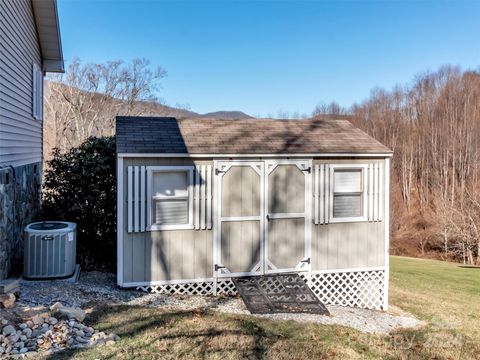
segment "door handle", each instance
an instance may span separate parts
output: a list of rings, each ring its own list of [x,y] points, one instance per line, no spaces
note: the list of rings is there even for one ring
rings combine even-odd
[[[266,216],[266,220],[269,221],[270,221],[270,217],[268,213]]]

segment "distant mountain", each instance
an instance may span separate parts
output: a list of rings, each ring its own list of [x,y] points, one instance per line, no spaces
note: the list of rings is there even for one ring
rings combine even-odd
[[[250,118],[252,119],[255,118],[243,112],[239,111],[219,111],[202,114],[192,111],[180,108],[173,107],[156,102],[148,102],[144,101],[137,103],[137,107],[142,115],[153,116],[161,116],[183,118],[208,118],[229,119],[233,120]]]
[[[242,119],[251,118],[251,119],[255,118],[243,112],[239,111],[215,111],[217,112],[212,112],[198,115],[198,117],[211,118],[231,119],[233,120],[238,119]]]

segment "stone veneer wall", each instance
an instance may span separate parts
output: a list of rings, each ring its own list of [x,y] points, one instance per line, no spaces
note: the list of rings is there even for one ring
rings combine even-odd
[[[19,267],[23,260],[24,228],[35,219],[39,212],[41,196],[41,163],[36,163],[17,167],[13,169],[9,167],[0,167],[0,280],[7,278],[13,269]]]

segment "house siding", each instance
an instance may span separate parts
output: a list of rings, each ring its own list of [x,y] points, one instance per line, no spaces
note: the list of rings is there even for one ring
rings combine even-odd
[[[33,62],[42,67],[41,55],[32,7],[30,0],[1,0],[0,5],[0,165],[17,167],[42,161],[42,121],[34,119],[32,112],[32,86],[33,82],[32,71]]]

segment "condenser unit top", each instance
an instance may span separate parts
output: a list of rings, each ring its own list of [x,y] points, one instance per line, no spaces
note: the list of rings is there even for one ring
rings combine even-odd
[[[55,221],[46,221],[42,222],[38,222],[30,224],[24,230],[28,232],[43,233],[49,233],[47,234],[69,232],[75,230],[76,224],[71,222]]]

